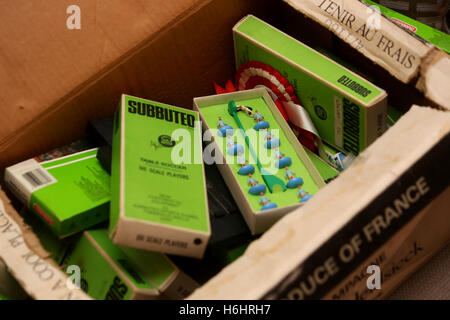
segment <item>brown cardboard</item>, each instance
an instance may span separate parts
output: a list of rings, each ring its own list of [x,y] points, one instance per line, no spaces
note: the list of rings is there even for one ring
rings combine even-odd
[[[61,271],[54,261],[50,257],[50,256],[42,247],[38,239],[30,227],[24,224],[23,220],[12,206],[2,190],[0,188],[0,247],[1,257],[10,272],[28,294],[35,299],[80,300],[87,300],[91,298],[80,290],[71,290],[66,286],[68,275]]]
[[[397,66],[391,67],[392,61],[385,61],[379,57],[384,54],[376,45],[369,48],[355,48],[354,43],[346,43],[347,28],[345,23],[340,23],[335,15],[332,20],[335,27],[339,25],[339,32],[329,26],[331,17],[321,9],[315,10],[324,0],[284,0],[282,7],[285,25],[285,31],[313,47],[319,46],[351,64],[355,71],[363,75],[369,75],[369,80],[376,79],[376,84],[388,91],[388,103],[403,111],[407,111],[412,104],[427,105],[439,108],[449,109],[447,96],[449,91],[441,84],[446,82],[435,80],[425,72],[427,66],[431,66],[430,61],[439,60],[446,68],[432,68],[430,73],[434,74],[434,78],[439,78],[439,74],[448,74],[444,70],[448,69],[449,60],[448,55],[433,46],[422,42],[383,16],[380,17],[383,35],[399,35],[401,44],[406,49],[412,46],[417,55],[415,61],[414,68],[404,68]],[[357,19],[361,25],[370,15],[365,6],[355,0],[345,2],[338,0],[333,2],[351,9],[352,14],[358,15]],[[301,32],[307,28],[317,30],[318,37],[313,33]],[[353,33],[353,38],[358,40],[360,34]],[[336,5],[327,10],[332,12]]]
[[[157,1],[120,0],[96,2],[85,0],[78,1],[82,14],[82,30],[70,30],[66,29],[66,9],[70,1],[47,1],[34,3],[31,10],[27,6],[30,2],[23,0],[3,11],[1,36],[4,41],[2,45],[2,58],[0,62],[1,85],[0,102],[3,117],[0,132],[0,169],[36,154],[40,154],[54,147],[64,145],[83,135],[87,120],[111,116],[116,106],[118,96],[122,93],[145,97],[175,105],[190,107],[194,96],[211,94],[212,81],[224,82],[233,75],[233,64],[231,32],[232,26],[244,15],[250,12],[265,18],[270,22],[277,20],[278,16],[273,14],[274,0],[228,1],[191,0]]]
[[[104,0],[100,1],[19,0],[0,6],[2,25],[0,33],[2,53],[0,57],[0,111],[0,171],[7,166],[75,140],[84,135],[84,129],[88,119],[112,116],[118,98],[123,92],[187,107],[191,106],[193,97],[212,94],[212,81],[223,83],[234,75],[234,63],[231,27],[246,14],[253,14],[289,33],[303,34],[287,16],[299,17],[291,7],[276,0],[178,0],[172,1]],[[380,79],[380,86],[387,90],[391,105],[407,110],[413,103],[444,108],[448,100],[442,94],[442,88],[446,89],[450,80],[439,62],[447,57],[428,56],[414,78],[407,82],[403,82],[378,65],[337,38],[313,19],[303,16],[302,25],[307,26],[310,35],[320,35],[313,40],[340,53],[362,70],[377,75]],[[1,199],[8,214],[17,225],[17,232],[29,249],[43,259],[48,257],[36,238],[22,222],[6,196],[2,192]],[[35,298],[77,298],[64,293],[41,290],[49,287],[35,288],[31,270],[16,265],[13,269],[14,276],[24,285],[27,292]],[[80,5],[82,12],[82,29],[68,31],[65,25],[67,17],[66,8],[75,2]],[[437,242],[430,242],[426,253],[403,274],[395,280],[397,285],[441,247]],[[418,224],[416,229],[405,229],[398,239],[428,236],[430,231]],[[432,224],[440,213],[436,209],[441,207],[441,200],[431,205],[422,221]],[[262,273],[258,279],[264,279],[284,272],[277,261],[273,261],[272,274]],[[400,258],[406,248],[392,251],[393,260]],[[251,252],[239,259],[251,265]],[[293,253],[280,251],[280,256],[286,258]],[[208,294],[206,298],[213,298],[214,294]],[[410,155],[406,153],[403,158],[408,159]],[[290,237],[290,233],[278,236]],[[322,234],[324,239],[331,234]],[[347,0],[348,4],[358,0]],[[430,90],[434,85],[437,91]],[[279,223],[272,229],[277,230]]]
[[[434,157],[445,158],[444,152],[450,143],[450,113],[414,106],[410,111],[356,159],[353,165],[320,192],[304,206],[283,218],[260,238],[251,244],[244,255],[195,292],[189,299],[255,299],[368,298],[384,297],[413,271],[450,240],[450,225],[447,208],[449,188],[442,185],[448,181],[449,170],[429,169],[440,161]],[[385,278],[380,291],[376,290],[367,293],[365,266],[377,264],[386,277],[393,263],[398,263],[414,246],[415,241],[422,248],[398,273],[395,277]],[[392,220],[380,220],[392,213],[393,203],[399,199],[405,199],[405,190],[416,190],[414,197],[407,206],[389,216]],[[350,279],[357,283],[340,293]],[[401,228],[389,237],[390,228],[396,228],[401,224]],[[392,199],[386,200],[384,192],[388,192]],[[416,184],[424,187],[418,194]],[[359,282],[353,279],[362,273]],[[277,272],[269,272],[276,266]],[[385,258],[376,260],[381,254]]]

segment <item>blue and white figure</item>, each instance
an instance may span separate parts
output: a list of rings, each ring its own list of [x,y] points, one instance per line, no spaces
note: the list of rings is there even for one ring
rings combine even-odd
[[[347,156],[344,153],[340,152],[334,155],[328,155],[328,158],[331,163],[340,171],[342,171],[345,169],[345,165],[344,164]]]
[[[265,195],[261,195],[260,200],[259,202],[262,206],[261,210],[268,210],[270,209],[277,208],[277,205],[269,200]]]
[[[275,148],[274,155],[275,159],[280,159],[284,157],[286,155],[280,151],[279,148]]]
[[[281,168],[290,166],[292,163],[292,159],[289,157],[285,157],[284,153],[281,152],[278,147],[275,149],[274,155],[275,153],[275,159],[277,159],[277,161],[275,163],[275,167],[277,168]]]
[[[256,110],[253,116],[254,120],[257,122],[254,127],[254,130],[258,131],[260,130],[264,130],[269,128],[269,123],[266,121],[264,121],[264,117],[261,113]]]
[[[285,179],[289,180],[295,177],[295,173],[287,167],[285,169]]]
[[[307,201],[313,196],[309,194],[309,193],[299,186],[298,192],[298,196],[300,199],[300,203],[303,203]]]
[[[246,159],[245,158],[242,153],[239,153],[237,159],[239,165],[241,165],[241,167],[238,172],[239,175],[246,175],[253,174],[255,171],[255,169],[253,165],[248,164]]]
[[[251,174],[249,174],[248,185],[252,186],[251,187],[249,190],[249,193],[253,195],[258,195],[265,194],[266,192],[266,188],[265,184],[259,184],[257,180],[253,178]]]
[[[287,182],[286,187],[290,189],[294,189],[298,187],[303,185],[303,179],[300,177],[296,177],[292,178]]]
[[[286,166],[285,173],[285,177],[288,181],[286,185],[287,188],[293,189],[303,185],[303,179],[300,177],[295,177],[295,173],[287,167]]]
[[[233,128],[225,123],[220,116],[219,119],[217,126],[219,130],[218,131],[219,136],[224,137],[229,135],[233,135]]]
[[[277,168],[281,168],[290,166],[292,163],[292,161],[290,157],[285,157],[281,158],[275,162],[275,167]]]
[[[227,153],[230,155],[236,156],[237,154],[245,152],[244,151],[244,147],[242,145],[235,143],[230,147],[228,148]]]
[[[264,120],[264,116],[259,112],[256,109],[255,112],[253,116],[255,121],[259,122]]]
[[[270,138],[265,142],[264,147],[268,149],[272,149],[276,148],[280,146],[280,139],[276,138]]]
[[[227,148],[228,147],[230,147],[235,144],[235,142],[234,138],[230,135],[228,135],[226,139]]]
[[[261,121],[254,125],[254,130],[258,131],[268,129],[270,126],[268,122],[266,121]]]

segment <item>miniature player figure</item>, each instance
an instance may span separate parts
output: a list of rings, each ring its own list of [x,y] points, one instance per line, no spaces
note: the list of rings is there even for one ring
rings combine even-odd
[[[238,154],[237,160],[238,164],[240,164],[242,167],[247,165],[247,162],[245,158],[240,151]]]
[[[298,196],[300,199],[300,203],[304,203],[311,199],[312,195],[311,195],[299,185],[298,188]]]
[[[295,177],[295,173],[287,167],[285,167],[285,178],[289,180],[293,179]]]
[[[267,140],[271,140],[272,136],[271,132],[267,129],[269,128],[266,128],[265,131],[264,138]]]
[[[226,124],[222,119],[223,118],[219,117],[218,125],[217,125],[219,129],[227,125]]]
[[[229,135],[227,135],[226,144],[227,142],[227,147],[230,147],[234,145],[235,143],[235,141],[233,137]]]
[[[298,196],[299,198],[303,198],[307,196],[308,195],[310,194],[300,186],[298,186]]]
[[[254,116],[253,116],[255,121],[260,122],[264,120],[264,116],[256,110],[255,111]]]
[[[253,186],[251,187],[258,185],[258,181],[253,178],[252,175],[252,174],[247,175],[249,176],[248,181],[248,185]]]
[[[260,199],[259,204],[264,205],[268,204],[271,201],[266,197],[268,196],[265,196],[263,192],[261,192],[260,197]]]
[[[278,147],[276,148],[275,149],[275,159],[282,159],[284,157],[284,153],[281,152]]]

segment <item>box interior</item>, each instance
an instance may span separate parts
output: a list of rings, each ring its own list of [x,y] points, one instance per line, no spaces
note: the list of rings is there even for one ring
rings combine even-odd
[[[270,0],[221,0],[217,1],[199,1],[199,5],[173,23],[123,55],[120,59],[88,79],[83,79],[83,85],[78,86],[67,95],[62,97],[46,112],[38,115],[26,125],[19,127],[5,139],[0,142],[0,165],[1,173],[8,166],[84,137],[87,120],[104,118],[112,116],[123,93],[192,109],[192,98],[214,94],[213,82],[223,84],[234,76],[235,70],[232,31],[232,27],[245,15],[251,13],[313,47],[319,46],[338,55],[347,61],[351,61],[356,68],[376,78],[375,84],[388,91],[390,105],[402,111],[407,111],[412,104],[436,106],[412,85],[402,83],[337,38],[327,30],[280,1]],[[4,180],[2,175],[1,184],[17,210],[21,207],[4,186]]]
[[[263,97],[256,98],[240,99],[235,101],[237,105],[251,106],[263,114],[265,118],[271,125],[270,129],[280,132],[272,137],[275,139],[280,138],[280,150],[288,156],[291,155],[293,163],[290,168],[295,172],[298,177],[303,177],[304,183],[303,188],[311,194],[316,193],[319,188],[304,165],[299,160],[295,155],[297,154],[293,147],[287,143],[288,139],[276,121],[266,104]],[[234,130],[238,130],[234,120],[231,115],[227,113],[227,103],[222,103],[205,106],[200,106],[199,109],[202,113],[207,125],[210,129],[214,129],[219,114],[223,121],[234,128]],[[285,192],[266,193],[272,202],[277,204],[280,207],[296,204],[297,195],[297,191],[289,189]],[[260,135],[256,135],[255,143],[257,143],[255,151],[260,154],[265,155],[259,160],[263,163],[266,170],[274,169],[275,160],[273,155],[275,151],[273,149],[264,154],[264,138],[263,133]],[[221,138],[216,135],[215,140],[225,157],[234,172],[238,172],[241,167],[235,156],[227,154],[226,138]],[[248,176],[234,174],[244,193],[248,193]],[[255,124],[253,119],[245,116],[242,111],[238,115],[245,129],[252,128]],[[261,209],[258,196],[246,195],[254,212],[259,212]],[[256,168],[256,165],[250,153],[249,148],[245,146],[244,158]],[[273,172],[276,176],[284,181],[284,167]],[[237,144],[245,145],[243,138],[239,139],[240,135],[235,135]],[[255,173],[256,180],[260,176],[257,170]]]

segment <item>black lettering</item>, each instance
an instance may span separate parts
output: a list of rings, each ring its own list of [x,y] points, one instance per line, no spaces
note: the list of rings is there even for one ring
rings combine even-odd
[[[187,119],[188,121],[188,126],[194,128],[195,124],[195,117],[192,115],[188,115]]]
[[[317,7],[321,8],[322,6],[327,0],[323,0],[323,2]]]
[[[129,113],[131,113],[135,114],[136,112],[136,102],[132,100],[129,100],[128,103],[129,107],[128,109]]]
[[[154,106],[152,105],[148,105],[148,112],[147,116],[152,118],[155,117]]]
[[[185,113],[181,113],[181,123],[182,125],[186,125],[186,114]]]
[[[164,119],[164,110],[160,107],[155,107],[156,111],[155,114],[156,112],[156,118],[160,120],[163,119]]]
[[[403,65],[406,66],[404,67],[410,69],[413,65],[414,59],[415,61],[415,56],[410,55],[408,58],[408,63]]]
[[[142,116],[146,115],[147,111],[146,113],[146,109],[145,105],[142,105],[139,101],[137,104],[137,113],[140,115],[144,115]]]
[[[164,110],[165,114],[165,117],[166,121],[171,122],[173,121],[173,111],[168,109],[166,109]]]
[[[174,115],[175,120],[175,124],[176,122],[178,125],[179,121],[179,116],[180,112],[174,110],[174,113],[175,117]]]

